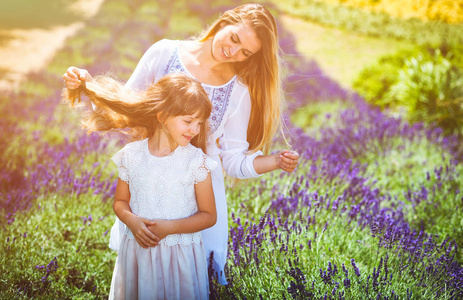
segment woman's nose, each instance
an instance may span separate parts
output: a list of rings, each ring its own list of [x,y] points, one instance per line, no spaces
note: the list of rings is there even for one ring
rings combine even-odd
[[[234,56],[239,50],[240,49],[239,46],[233,46],[230,48],[230,52],[231,56]]]

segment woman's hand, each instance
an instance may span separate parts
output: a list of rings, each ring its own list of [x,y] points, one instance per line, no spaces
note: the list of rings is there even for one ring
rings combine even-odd
[[[153,247],[157,246],[160,239],[147,228],[156,224],[155,222],[139,217],[134,215],[134,216],[128,225],[138,243],[142,248],[146,248]]]
[[[297,152],[289,150],[282,150],[278,153],[267,155],[261,155],[256,157],[253,162],[253,166],[257,174],[261,174],[273,171],[278,169],[282,169],[283,171],[290,172],[294,171],[298,164],[299,155]]]
[[[297,166],[298,164],[299,155],[297,152],[289,150],[283,150],[279,152],[277,164],[279,168],[287,172],[293,172]]]
[[[83,69],[80,69],[72,66],[67,69],[66,73],[63,74],[63,79],[66,85],[66,88],[70,90],[77,89],[82,83],[82,81],[86,81],[88,82],[93,81],[93,77],[89,74],[87,70]]]

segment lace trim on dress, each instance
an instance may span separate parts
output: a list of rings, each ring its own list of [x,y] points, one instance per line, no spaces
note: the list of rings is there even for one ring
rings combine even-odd
[[[203,154],[203,161],[197,169],[193,170],[194,185],[205,180],[210,172],[217,166],[217,162],[214,161],[214,160],[207,156]]]

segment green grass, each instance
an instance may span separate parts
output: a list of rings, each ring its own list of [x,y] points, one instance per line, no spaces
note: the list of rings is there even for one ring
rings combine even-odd
[[[108,295],[111,276],[116,253],[107,249],[109,235],[104,236],[104,232],[113,225],[114,217],[111,203],[104,203],[99,196],[95,196],[90,193],[79,197],[68,195],[57,195],[37,198],[35,206],[30,210],[16,215],[14,225],[6,225],[6,230],[0,230],[1,251],[2,255],[0,260],[2,277],[0,288],[4,293],[13,295],[20,286],[26,295],[62,299],[75,296],[92,298],[96,295]],[[55,256],[59,265],[56,272],[49,276],[50,284],[44,284],[40,278],[46,274],[46,270],[39,270],[33,266],[47,265]],[[82,217],[88,218],[91,213],[93,221],[84,223]],[[97,292],[86,294],[95,288]],[[16,263],[11,266],[11,260]]]

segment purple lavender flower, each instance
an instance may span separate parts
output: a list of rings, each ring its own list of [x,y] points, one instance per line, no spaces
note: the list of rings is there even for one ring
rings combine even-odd
[[[351,263],[354,269],[355,273],[357,277],[360,277],[360,272],[358,268],[355,263],[355,260],[353,259],[351,259]]]

